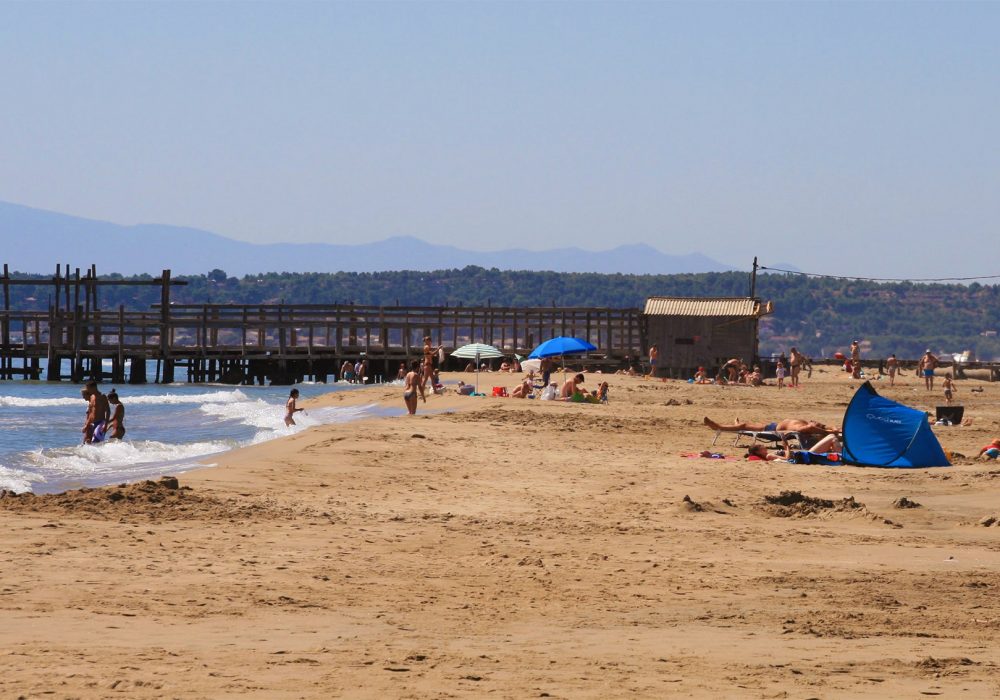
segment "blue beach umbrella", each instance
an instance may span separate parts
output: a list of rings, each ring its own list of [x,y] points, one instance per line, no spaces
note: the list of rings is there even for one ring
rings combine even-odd
[[[594,345],[585,340],[572,337],[555,337],[539,345],[530,353],[529,358],[533,359],[538,358],[543,358],[583,353],[593,351],[597,349]]]
[[[544,342],[535,348],[529,355],[529,359],[536,359],[554,357],[560,357],[570,354],[578,354],[596,350],[596,346],[583,339],[561,336],[556,337]],[[564,381],[565,379],[565,363],[562,362],[564,371]]]

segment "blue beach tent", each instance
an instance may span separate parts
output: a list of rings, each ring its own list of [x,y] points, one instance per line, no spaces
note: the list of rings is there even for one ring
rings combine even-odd
[[[929,425],[926,413],[880,396],[868,381],[858,388],[847,409],[843,421],[843,456],[845,463],[860,466],[903,468],[950,466],[948,459]]]

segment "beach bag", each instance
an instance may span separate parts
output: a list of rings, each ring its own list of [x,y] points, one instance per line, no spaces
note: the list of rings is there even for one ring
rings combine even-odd
[[[842,463],[840,454],[835,452],[825,453],[815,453],[799,450],[793,452],[789,460],[790,463],[801,464],[830,465],[839,465]]]

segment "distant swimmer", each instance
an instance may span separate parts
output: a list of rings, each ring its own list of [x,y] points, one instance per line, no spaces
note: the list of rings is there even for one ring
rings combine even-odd
[[[88,403],[88,409],[84,426],[82,430],[84,443],[89,444],[102,441],[109,415],[109,404],[106,396],[99,391],[96,380],[89,380],[81,391],[82,396]]]
[[[286,403],[286,413],[284,420],[285,425],[290,427],[296,425],[296,424],[293,418],[294,413],[303,411],[304,409],[297,407],[296,402],[300,392],[296,389],[292,389],[290,392],[289,397]]]
[[[105,439],[122,439],[125,434],[125,406],[121,403],[116,391],[113,388],[106,396],[110,406],[110,415],[105,432]]]

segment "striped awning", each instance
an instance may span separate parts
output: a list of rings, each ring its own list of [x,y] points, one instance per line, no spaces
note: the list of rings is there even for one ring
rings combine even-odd
[[[754,298],[701,298],[679,297],[651,297],[647,299],[644,312],[646,315],[669,316],[733,317],[759,317],[773,312],[772,302],[763,303]]]

